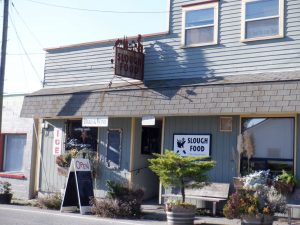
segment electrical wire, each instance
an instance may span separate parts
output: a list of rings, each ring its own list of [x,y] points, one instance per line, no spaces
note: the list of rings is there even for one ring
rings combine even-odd
[[[60,5],[48,3],[32,0],[24,0],[27,1],[38,4],[47,6],[59,8],[71,10],[84,11],[91,12],[108,13],[125,14],[158,14],[169,13],[169,11],[124,11],[106,10],[94,9],[82,8],[72,7]]]
[[[39,40],[29,27],[26,23],[24,19],[22,17],[19,12],[16,8],[14,3],[12,1],[11,3],[12,7],[15,11],[17,15],[23,23],[29,32],[41,48],[42,49],[44,48],[40,41]]]
[[[42,85],[43,83],[43,82],[38,73],[29,56],[27,53],[26,49],[25,49],[23,44],[17,31],[14,23],[9,13],[9,18],[11,22],[13,28],[15,32],[17,38],[27,58],[31,66],[35,73],[35,74],[40,82]]]

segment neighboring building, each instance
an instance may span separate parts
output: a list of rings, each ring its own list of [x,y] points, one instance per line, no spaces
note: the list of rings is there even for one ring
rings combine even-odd
[[[5,95],[3,99],[2,128],[2,132],[0,138],[0,181],[9,181],[12,185],[13,198],[22,199],[31,199],[34,195],[33,188],[36,154],[33,150],[33,147],[36,143],[36,138],[34,130],[34,120],[31,118],[20,118],[20,112],[23,104],[24,94],[17,95]]]
[[[201,153],[211,156],[218,164],[209,174],[212,181],[232,183],[232,177],[248,171],[247,158],[242,157],[240,167],[237,150],[237,138],[240,133],[248,130],[254,138],[255,153],[250,160],[250,169],[271,169],[274,174],[283,169],[294,172],[300,181],[300,34],[299,30],[300,0],[218,0],[206,1],[170,0],[170,27],[167,33],[144,36],[143,42],[145,55],[144,80],[139,81],[114,75],[111,60],[114,56],[114,45],[116,40],[102,41],[47,49],[44,88],[25,97],[21,116],[41,119],[49,124],[47,129],[43,129],[41,154],[44,165],[40,167],[39,190],[44,191],[50,190],[57,191],[64,186],[65,179],[57,175],[52,147],[54,129],[59,128],[63,131],[65,140],[80,136],[77,131],[84,129],[81,124],[82,118],[108,116],[108,127],[89,128],[90,135],[98,145],[96,149],[102,161],[95,187],[98,195],[103,195],[105,190],[105,180],[110,179],[134,184],[145,188],[147,198],[160,195],[160,189],[158,179],[147,167],[152,152],[162,152],[166,149],[175,149],[182,154]],[[156,120],[155,126],[142,126],[142,116],[154,116]]]

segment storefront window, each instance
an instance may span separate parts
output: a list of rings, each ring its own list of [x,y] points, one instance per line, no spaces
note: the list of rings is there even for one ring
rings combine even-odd
[[[287,171],[293,172],[294,146],[294,118],[242,118],[242,133],[248,132],[251,136],[251,140],[253,143],[254,148],[254,152],[249,161],[249,167],[248,164],[248,159],[245,152],[242,156],[241,163],[241,174],[246,174],[253,171],[270,169],[273,174],[275,175],[281,172],[283,169]]]
[[[79,122],[79,120],[77,121],[68,121],[67,124],[67,133],[66,131],[67,137],[66,145],[65,149],[68,150],[75,149],[80,150],[84,149],[88,150],[97,151],[97,128],[93,127],[82,127],[81,119]]]
[[[120,167],[121,155],[122,137],[122,130],[120,129],[109,129],[108,132],[108,136],[107,155],[107,161],[108,167],[118,168]]]

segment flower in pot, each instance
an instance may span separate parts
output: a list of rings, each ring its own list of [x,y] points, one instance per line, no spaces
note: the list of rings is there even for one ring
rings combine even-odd
[[[231,195],[223,210],[225,217],[231,219],[236,218],[240,218],[243,222],[243,224],[262,224],[267,225],[272,224],[273,220],[274,213],[284,213],[286,210],[286,198],[280,193],[276,190],[270,181],[269,175],[269,171],[258,171],[260,172],[255,172],[244,177],[244,184],[243,189],[236,192]]]
[[[59,175],[66,176],[68,175],[68,171],[71,163],[72,158],[74,158],[76,157],[78,153],[77,149],[71,149],[73,150],[64,151],[66,152],[56,157],[57,171]]]
[[[11,184],[8,182],[6,182],[0,181],[0,204],[10,204],[11,202],[11,201],[13,194],[11,192]]]
[[[280,193],[285,194],[289,194],[293,192],[294,190],[294,188],[297,183],[297,181],[294,175],[285,171],[286,170],[282,170],[281,174],[275,177],[274,184],[274,186]]]
[[[211,160],[206,157],[202,157],[186,156],[184,157],[177,154],[173,151],[166,150],[164,155],[154,153],[154,158],[149,160],[150,164],[149,168],[158,175],[160,181],[165,188],[172,186],[180,189],[182,200],[180,201],[172,201],[166,204],[166,209],[169,220],[169,214],[174,213],[186,213],[186,215],[190,215],[191,219],[190,224],[193,224],[195,213],[196,207],[193,205],[185,202],[185,189],[190,186],[195,187],[203,187],[208,179],[206,172],[213,168],[215,165],[215,161]]]

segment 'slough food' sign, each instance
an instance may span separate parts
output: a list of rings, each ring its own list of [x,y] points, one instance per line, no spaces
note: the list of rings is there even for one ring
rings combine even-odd
[[[211,134],[174,134],[173,147],[174,145],[174,151],[182,156],[210,156],[211,146]]]

